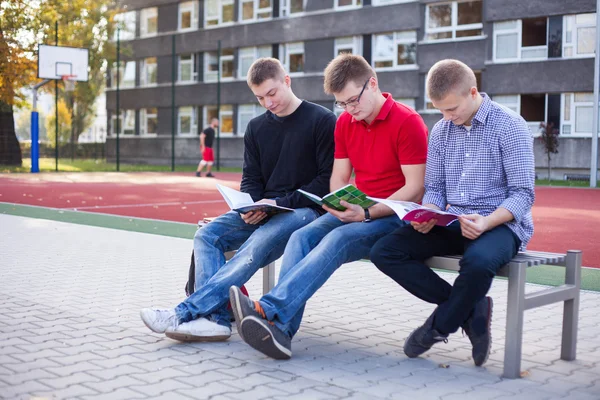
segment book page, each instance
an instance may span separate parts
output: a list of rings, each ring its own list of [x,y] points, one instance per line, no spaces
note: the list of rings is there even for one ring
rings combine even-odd
[[[237,208],[252,204],[254,203],[250,195],[239,191],[235,190],[223,185],[217,184],[217,188],[225,200],[228,205],[232,210]]]

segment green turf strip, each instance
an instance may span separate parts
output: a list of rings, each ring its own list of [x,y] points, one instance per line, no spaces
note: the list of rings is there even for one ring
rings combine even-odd
[[[192,239],[197,228],[195,224],[191,224],[111,215],[78,211],[72,211],[49,208],[8,203],[0,203],[0,213],[4,214],[64,222],[130,231],[188,239]],[[527,282],[532,283],[553,286],[564,284],[565,269],[559,266],[543,265],[529,268],[527,274]],[[592,268],[582,268],[581,288],[585,290],[600,291],[600,269]]]

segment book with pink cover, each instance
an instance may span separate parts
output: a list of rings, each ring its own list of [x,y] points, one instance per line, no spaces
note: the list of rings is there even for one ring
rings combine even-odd
[[[407,221],[414,221],[420,223],[426,222],[432,219],[437,219],[436,225],[446,226],[457,220],[458,215],[455,214],[433,209],[411,202],[377,198],[367,197],[370,199],[379,203],[386,205],[396,213],[400,219]]]

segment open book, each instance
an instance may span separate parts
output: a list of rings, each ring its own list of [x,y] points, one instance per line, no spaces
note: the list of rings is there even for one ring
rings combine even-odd
[[[254,202],[249,194],[241,192],[219,184],[216,184],[217,188],[230,208],[234,211],[243,214],[253,211],[261,211],[265,212],[269,215],[273,215],[282,212],[293,211],[293,209],[264,203],[258,203]]]
[[[446,226],[457,220],[458,215],[430,208],[411,202],[386,199],[372,198],[368,198],[372,200],[387,206],[395,212],[400,219],[407,221],[413,221],[421,223],[429,221],[431,219],[436,219],[437,221],[436,225]]]
[[[358,205],[363,208],[367,208],[375,204],[375,201],[371,200],[361,191],[353,185],[349,184],[337,190],[326,195],[322,198],[309,192],[300,189],[296,190],[314,202],[320,205],[324,204],[329,207],[343,212],[346,208],[341,205],[339,201],[344,200],[349,203]]]

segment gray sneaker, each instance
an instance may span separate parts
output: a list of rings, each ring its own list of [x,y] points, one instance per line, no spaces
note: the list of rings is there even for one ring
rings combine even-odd
[[[154,332],[159,333],[165,333],[168,328],[176,328],[179,324],[179,319],[176,314],[174,309],[143,308],[140,312],[141,319],[148,328]]]
[[[433,323],[435,312],[426,320],[425,324],[414,330],[405,341],[404,348],[404,353],[410,358],[415,358],[429,350],[435,343],[442,341],[446,343],[448,335],[443,335],[433,328]]]
[[[235,318],[237,328],[240,335],[245,342],[255,349],[270,357],[277,359],[289,359],[291,356],[291,338],[275,326],[272,322],[268,321],[259,303],[253,301],[248,297],[242,293],[238,287],[232,286],[229,291],[230,295],[230,301]]]
[[[472,345],[472,354],[474,362],[476,366],[482,366],[487,360],[490,353],[492,340],[491,335],[491,328],[493,301],[491,297],[487,296],[479,301],[476,305],[470,317],[463,323],[463,328],[469,339]]]

